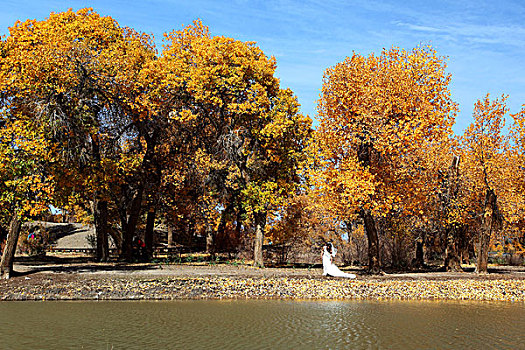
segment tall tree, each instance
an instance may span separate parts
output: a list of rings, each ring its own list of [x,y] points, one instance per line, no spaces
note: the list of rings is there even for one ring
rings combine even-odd
[[[506,207],[514,209],[507,213],[507,219],[512,222],[518,222],[522,223],[525,217],[525,104],[517,114],[511,114],[513,121],[510,130],[510,138],[512,146],[510,150],[510,162],[514,167],[515,171],[511,171],[514,176],[510,179],[513,180],[512,191],[508,196],[511,200],[512,205],[507,205]]]
[[[318,107],[320,124],[316,132],[316,151],[319,168],[313,173],[323,200],[328,200],[342,220],[346,221],[358,215],[364,223],[368,241],[369,270],[373,273],[379,272],[379,243],[375,217],[397,212],[401,214],[415,211],[424,191],[417,180],[425,169],[419,166],[421,151],[427,143],[446,138],[450,133],[457,109],[456,104],[451,101],[448,86],[451,76],[445,72],[446,63],[431,47],[420,47],[408,52],[397,48],[385,50],[378,56],[372,54],[367,57],[355,54],[325,72],[322,92]]]
[[[508,194],[509,186],[512,182],[513,167],[510,162],[506,137],[502,132],[505,125],[505,116],[508,111],[506,104],[506,95],[490,101],[489,94],[475,103],[473,115],[474,121],[466,130],[462,138],[465,155],[464,167],[469,177],[473,201],[470,210],[478,214],[481,220],[478,237],[476,273],[487,273],[488,253],[490,241],[497,229],[501,227],[504,213],[509,207],[505,202],[505,198],[512,198]]]
[[[255,264],[262,266],[262,246],[267,215],[276,199],[291,191],[298,179],[296,171],[306,139],[310,131],[311,119],[298,113],[298,103],[290,90],[280,88],[278,79],[274,75],[276,67],[275,58],[269,58],[253,43],[245,43],[227,37],[212,36],[207,27],[196,21],[193,25],[167,35],[168,44],[160,57],[150,71],[152,75],[161,77],[153,102],[169,108],[165,109],[173,123],[178,123],[177,132],[183,131],[194,148],[195,154],[202,154],[201,159],[208,159],[208,168],[203,195],[210,199],[208,203],[214,206],[205,211],[219,210],[228,211],[241,208],[254,226],[256,234],[254,250]],[[231,213],[223,212],[220,218],[232,217]]]
[[[26,221],[48,210],[47,204],[51,199],[54,189],[53,177],[46,172],[45,163],[53,160],[54,154],[54,147],[43,138],[41,128],[36,125],[33,118],[22,122],[22,116],[15,117],[8,105],[2,104],[0,121],[0,223],[8,223],[8,232],[0,263],[0,277],[6,279],[10,278],[13,272],[13,264],[19,235],[22,224]],[[28,129],[28,124],[32,126]]]
[[[8,96],[11,106],[25,115],[29,115],[46,123],[45,134],[52,144],[57,145],[67,169],[60,171],[61,175],[67,174],[76,180],[68,183],[82,186],[72,190],[78,193],[88,193],[91,199],[98,242],[97,257],[102,260],[108,258],[107,233],[108,183],[118,160],[113,151],[130,137],[129,128],[138,117],[131,113],[139,90],[138,73],[145,62],[154,58],[154,52],[149,38],[130,29],[121,27],[110,17],[102,17],[90,9],[82,9],[76,12],[53,13],[44,21],[29,20],[15,23],[5,41],[1,72],[1,91]]]

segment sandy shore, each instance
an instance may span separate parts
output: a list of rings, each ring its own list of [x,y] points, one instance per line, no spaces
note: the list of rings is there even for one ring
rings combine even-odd
[[[439,272],[421,273],[386,274],[382,276],[368,276],[355,269],[359,276],[354,280],[323,277],[320,268],[273,268],[261,269],[245,266],[218,265],[214,266],[180,265],[72,263],[68,264],[47,264],[43,266],[18,265],[14,268],[20,273],[12,279],[0,281],[0,300],[156,300],[201,299],[317,299],[424,300],[472,300],[525,302],[525,268],[494,268],[490,274],[481,276],[470,273],[443,273]]]

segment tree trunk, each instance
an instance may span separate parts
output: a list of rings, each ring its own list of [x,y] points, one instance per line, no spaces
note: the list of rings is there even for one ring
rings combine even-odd
[[[139,189],[135,195],[132,201],[128,216],[127,215],[126,221],[123,225],[123,235],[122,248],[121,259],[130,262],[133,260],[133,239],[135,235],[136,229],[137,224],[139,219],[142,203],[142,194],[143,190]]]
[[[96,257],[97,261],[108,261],[109,257],[108,227],[107,223],[108,219],[108,205],[107,201],[103,200],[96,200],[94,207],[94,216],[97,245],[96,250]]]
[[[458,249],[457,248],[457,241],[458,231],[457,227],[449,224],[446,230],[447,236],[447,244],[445,252],[445,259],[444,263],[446,271],[453,272],[463,272],[461,266],[461,262]]]
[[[195,229],[196,222],[194,217],[190,217],[187,221],[187,223],[185,226],[185,234],[184,241],[185,239],[185,244],[189,246],[193,246],[194,241]]]
[[[112,238],[115,245],[117,249],[117,252],[119,256],[121,255],[122,247],[122,235],[118,232],[108,227],[108,235]]]
[[[235,231],[236,239],[239,241],[241,237],[242,221],[242,216],[244,212],[240,206],[239,207],[237,210],[236,222]]]
[[[224,209],[221,213],[219,224],[217,228],[217,231],[215,235],[214,244],[215,245],[214,250],[217,251],[228,251],[229,255],[231,252],[230,245],[232,237],[227,236],[226,231],[226,226],[228,218],[231,216],[231,212],[233,211],[234,207],[232,203],[229,203]]]
[[[108,208],[107,201],[100,198],[100,192],[95,190],[95,199],[93,207],[97,245],[96,250],[96,257],[97,261],[107,261],[109,258],[108,229],[107,225],[108,217]],[[96,163],[100,166],[101,158],[99,139],[97,134],[91,135],[92,145],[92,156]]]
[[[476,267],[475,272],[479,274],[483,273],[484,274],[488,272],[487,266],[488,264],[488,251],[491,237],[491,233],[493,225],[496,208],[496,196],[493,191],[490,189],[486,191],[486,195],[480,235],[479,239],[478,248],[477,264]]]
[[[398,232],[395,232],[392,238],[392,243],[391,260],[391,264],[393,268],[399,268],[400,266],[401,261],[400,254],[399,241],[399,237]]]
[[[206,230],[205,229],[206,235],[206,253],[207,253],[213,256],[215,252],[214,249],[215,234],[213,229],[210,223],[207,223]]]
[[[255,232],[254,251],[254,266],[264,267],[263,251],[264,233],[266,222],[266,212],[265,212],[255,214],[255,222],[256,228]]]
[[[148,203],[148,210],[146,222],[146,226],[144,240],[147,260],[151,260],[153,256],[153,249],[154,251],[153,243],[156,212],[160,194],[159,192],[161,184],[161,171],[159,165],[152,160],[148,162],[146,169],[147,185],[147,189],[150,194],[145,196],[149,198]],[[149,144],[147,148],[155,147],[155,141],[153,144]]]
[[[21,221],[15,213],[11,219],[8,233],[6,242],[0,263],[0,277],[3,279],[8,279],[12,276],[14,259],[15,254],[19,236],[21,228]]]
[[[380,274],[379,246],[378,235],[374,219],[369,210],[362,209],[360,213],[365,225],[365,229],[368,243],[368,269],[369,273],[376,274]],[[373,148],[369,143],[360,143],[357,154],[360,162],[364,167],[370,167]]]
[[[453,223],[448,223],[446,226],[446,242],[444,266],[446,271],[455,272],[462,272],[461,263],[458,247],[458,237],[460,231],[457,224]],[[447,214],[453,209],[452,206],[456,206],[456,200],[458,196],[459,188],[459,168],[460,156],[454,156],[451,164],[448,170],[445,183],[446,189],[444,200],[444,210]]]
[[[470,264],[470,254],[472,245],[470,241],[467,236],[468,234],[468,225],[462,225],[457,233],[457,247],[460,260],[461,264]]]
[[[168,248],[171,248],[175,246],[174,239],[174,231],[173,227],[171,223],[168,223],[167,226],[167,240]]]
[[[119,205],[125,205],[124,208],[129,208],[126,215],[123,209],[120,215],[126,218],[121,218],[121,222],[124,221],[122,225],[123,235],[122,250],[120,259],[130,262],[133,260],[133,240],[136,235],[136,227],[139,220],[142,208],[142,200],[145,193],[150,195],[154,199],[158,193],[158,187],[160,183],[160,169],[155,162],[155,148],[157,144],[160,129],[149,130],[147,123],[140,122],[136,125],[140,134],[146,142],[146,151],[142,160],[137,186],[134,190],[133,198],[129,207],[126,202]],[[153,205],[149,203],[149,208]],[[156,203],[155,199],[152,203]]]
[[[379,243],[377,230],[375,225],[375,221],[371,214],[369,210],[362,209],[361,212],[362,219],[364,220],[365,228],[366,233],[368,242],[368,269],[369,273],[374,274],[379,274],[381,271],[380,267],[379,252]]]
[[[146,252],[147,260],[151,260],[153,256],[153,246],[154,226],[155,222],[156,212],[155,208],[150,208],[150,209],[147,214],[146,225],[144,240]]]
[[[490,238],[490,233],[486,231],[482,228],[478,243],[477,262],[475,272],[479,274],[484,274],[488,273],[488,249]]]
[[[416,242],[416,252],[413,264],[414,267],[420,268],[425,266],[424,257],[424,238],[422,233],[417,239]]]

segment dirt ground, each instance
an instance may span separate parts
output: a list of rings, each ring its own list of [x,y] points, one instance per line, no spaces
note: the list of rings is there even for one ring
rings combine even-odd
[[[368,275],[364,269],[358,267],[342,268],[357,275],[355,280],[322,276],[322,265],[258,268],[233,262],[217,264],[204,263],[182,264],[166,264],[95,263],[85,256],[45,256],[41,259],[18,257],[15,266],[15,274],[11,279],[0,281],[0,300],[115,300],[202,299],[271,298],[294,299],[376,299],[489,300],[525,302],[525,267],[491,266],[487,275],[474,274],[473,267],[465,267],[466,272],[460,273],[443,272],[436,268],[406,272],[387,272],[381,275]]]
[[[258,277],[262,278],[279,277],[325,278],[322,274],[322,265],[320,264],[310,266],[302,265],[279,267],[258,268],[237,262],[209,263],[210,262],[173,264],[157,263],[123,263],[119,262],[101,263],[93,262],[91,258],[78,254],[63,254],[53,255],[49,254],[44,257],[17,257],[14,269],[16,273],[14,278],[27,277],[36,277],[40,275],[55,275],[76,276],[81,275],[97,277],[111,276],[146,277],[159,277],[163,276],[184,277],[214,276],[219,277]],[[459,273],[441,271],[439,267],[428,267],[424,269],[409,271],[392,271],[387,268],[382,275],[368,275],[363,267],[345,267],[341,269],[358,275],[358,279],[367,280],[442,280],[465,279],[525,279],[525,266],[504,266],[490,265],[488,274],[482,275],[474,274],[474,266],[463,266],[465,272]]]

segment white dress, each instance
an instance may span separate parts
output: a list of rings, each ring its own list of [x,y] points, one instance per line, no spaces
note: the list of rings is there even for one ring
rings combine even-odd
[[[332,262],[332,257],[335,257],[336,251],[332,244],[332,254],[331,254],[327,251],[326,246],[323,249],[323,275],[326,275],[336,277],[353,278],[351,279],[356,278],[356,275],[343,272],[333,263]]]

